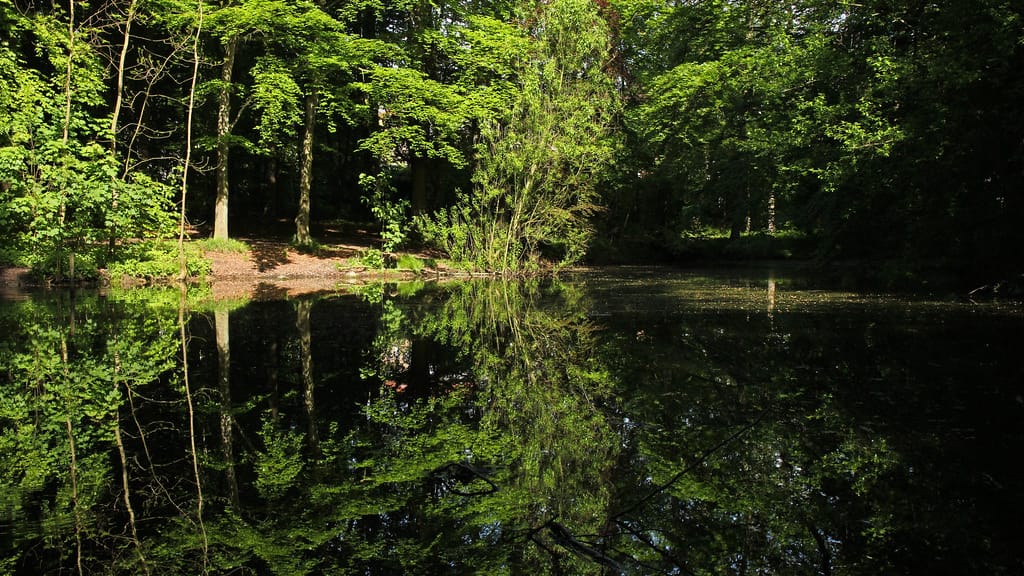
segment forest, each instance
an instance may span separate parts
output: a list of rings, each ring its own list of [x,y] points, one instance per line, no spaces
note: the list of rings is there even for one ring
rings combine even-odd
[[[315,247],[317,222],[373,222],[385,252],[407,245],[432,246],[452,259],[489,271],[518,272],[585,262],[685,262],[694,257],[757,251],[829,261],[879,263],[905,270],[942,269],[969,279],[1009,278],[1024,272],[1024,18],[1021,3],[1008,0],[861,0],[857,2],[726,0],[0,0],[0,265],[25,266],[55,278],[82,277],[165,246],[180,253],[187,234],[226,239],[288,223],[296,246]]]

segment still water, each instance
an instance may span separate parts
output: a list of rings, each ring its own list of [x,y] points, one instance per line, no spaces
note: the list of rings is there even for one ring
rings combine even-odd
[[[0,303],[0,574],[1019,574],[1024,573],[1024,313],[1020,306],[839,291],[808,279],[762,271],[695,274],[655,269],[576,274],[557,281],[374,285],[303,298],[209,303],[202,291],[150,290],[104,294],[47,292]]]

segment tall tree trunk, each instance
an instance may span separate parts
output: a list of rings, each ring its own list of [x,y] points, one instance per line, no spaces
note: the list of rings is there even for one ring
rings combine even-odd
[[[308,246],[312,244],[312,238],[310,232],[310,197],[312,182],[313,154],[314,133],[316,118],[316,110],[318,102],[318,92],[314,89],[306,96],[305,105],[305,125],[301,156],[300,181],[299,189],[300,193],[298,213],[295,219],[296,229],[295,242],[301,246]]]
[[[125,18],[121,49],[120,49],[116,71],[116,89],[114,107],[112,114],[110,128],[110,149],[112,153],[116,153],[117,147],[117,137],[120,112],[123,105],[125,70],[127,55],[129,50],[132,24],[136,15],[136,0],[130,1]]]
[[[239,39],[238,35],[232,35],[226,42],[224,46],[225,52],[221,68],[221,86],[218,98],[217,137],[216,194],[214,225],[214,238],[225,239],[229,238],[228,227],[229,176],[228,170],[230,147],[228,138],[231,128],[230,116],[231,112],[231,86],[233,71],[238,49]]]
[[[308,422],[307,442],[312,454],[319,457],[321,453],[316,419],[315,400],[314,392],[315,388],[313,373],[311,343],[311,323],[310,319],[312,300],[304,299],[296,302],[296,327],[300,337],[301,366],[304,396],[304,401]]]
[[[187,180],[190,167],[192,136],[192,128],[196,88],[199,66],[199,39],[202,31],[203,19],[202,3],[199,2],[196,30],[192,48],[193,66],[189,94],[186,123],[185,157],[181,184],[178,241],[179,274],[178,279],[184,287],[184,281],[187,276],[187,262],[184,247],[185,225],[186,217]],[[141,116],[139,120],[141,126]]]
[[[215,311],[215,324],[216,342],[218,354],[218,387],[220,395],[220,428],[226,478],[228,486],[230,500],[235,509],[239,509],[239,495],[233,451],[230,376],[230,343],[229,312],[225,309]]]
[[[769,194],[767,210],[767,231],[769,235],[774,235],[776,231],[776,198],[774,190],[770,190]]]

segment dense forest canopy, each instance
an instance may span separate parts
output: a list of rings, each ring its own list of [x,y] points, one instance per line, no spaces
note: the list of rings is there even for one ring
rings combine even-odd
[[[293,219],[297,244],[315,243],[311,222],[335,219],[378,221],[386,251],[410,241],[431,243],[453,257],[492,270],[522,270],[545,260],[560,263],[651,255],[681,258],[690,239],[721,235],[802,238],[817,256],[955,265],[970,273],[1020,274],[1024,226],[1024,21],[1020,4],[1007,0],[868,0],[857,2],[734,0],[339,0],[146,0],[68,1],[0,0],[0,262],[30,265],[55,275],[88,274],[123,256],[130,239],[172,237],[181,201],[192,224],[208,226],[216,238]],[[180,194],[186,148],[191,148],[187,195]]]

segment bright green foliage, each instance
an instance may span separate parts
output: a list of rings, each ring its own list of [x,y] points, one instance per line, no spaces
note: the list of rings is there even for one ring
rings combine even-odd
[[[544,251],[563,264],[573,263],[583,256],[592,232],[589,219],[595,210],[596,186],[603,166],[611,159],[613,150],[610,132],[617,106],[611,80],[604,70],[610,56],[608,29],[592,3],[566,0],[545,5],[530,29],[524,30],[526,52],[510,60],[519,65],[516,76],[516,94],[508,111],[481,121],[480,143],[476,151],[478,163],[471,191],[460,197],[455,206],[443,214],[426,219],[422,225],[428,238],[448,250],[455,259],[467,259],[491,271],[515,271],[538,264]]]
[[[170,240],[150,240],[142,242],[132,243],[121,250],[117,261],[110,264],[108,271],[111,279],[116,282],[126,276],[132,279],[161,280],[174,277],[179,270],[180,264],[177,243]],[[185,247],[187,273],[190,278],[205,278],[211,271],[211,262],[206,259],[200,246],[190,244]]]
[[[565,264],[630,245],[684,259],[695,236],[793,232],[809,238],[820,255],[955,264],[976,274],[994,265],[1019,274],[1021,162],[1024,18],[1007,0],[935,4],[882,0],[851,3],[706,0],[692,3],[655,0],[441,3],[420,0],[359,0],[340,4],[239,0],[204,7],[194,143],[217,156],[197,161],[215,175],[192,178],[185,213],[200,226],[214,207],[214,229],[226,232],[228,190],[253,224],[296,215],[296,243],[311,245],[310,219],[377,220],[386,250],[422,239],[477,267],[500,271],[538,269],[542,261]],[[49,275],[89,274],[116,261],[125,239],[167,236],[174,181],[180,176],[187,94],[181,81],[192,69],[188,39],[199,23],[196,4],[176,1],[36,4],[3,0],[0,5],[0,203],[1,259],[35,266]]]
[[[378,105],[377,117],[381,130],[376,131],[360,144],[360,149],[370,152],[385,165],[396,162],[399,150],[424,157],[445,159],[456,166],[466,163],[463,155],[453,144],[454,134],[462,125],[464,117],[460,112],[460,100],[452,87],[432,80],[423,73],[407,68],[375,67],[371,73],[369,82],[360,85],[367,94],[370,101]]]
[[[366,193],[363,199],[375,217],[381,224],[381,231],[382,249],[387,252],[393,251],[403,243],[407,235],[405,214],[409,206],[409,200],[397,197],[390,178],[383,174],[376,176],[360,174],[360,185]]]
[[[257,474],[255,485],[261,496],[270,499],[280,498],[294,482],[303,469],[301,457],[301,448],[305,440],[304,435],[298,432],[276,429],[272,419],[265,417],[259,433],[265,449],[254,456],[254,468]]]
[[[115,452],[114,432],[131,393],[138,393],[174,370],[176,344],[172,310],[140,307],[113,313],[118,306],[96,297],[79,299],[57,294],[49,299],[24,303],[13,316],[9,307],[0,318],[0,326],[10,337],[0,347],[0,364],[4,377],[0,384],[0,459],[3,465],[0,488],[5,523],[33,527],[21,536],[49,542],[57,556],[49,560],[72,566],[77,560],[76,530],[86,537],[101,537],[109,531],[94,521],[94,514],[119,498],[109,481],[120,476],[120,466],[109,456]],[[135,559],[126,541],[111,548]],[[123,536],[127,526],[109,527]],[[87,560],[84,568],[94,568]]]
[[[259,115],[259,124],[257,129],[260,145],[263,151],[268,154],[281,147],[293,145],[302,121],[301,98],[301,89],[287,69],[282,63],[271,58],[258,63],[253,71],[254,83],[252,94],[255,109]]]
[[[8,30],[15,41],[27,43],[49,58],[49,66],[26,67],[21,57],[10,50],[6,41],[0,49],[0,81],[6,86],[0,101],[0,226],[9,242],[21,253],[22,262],[48,275],[91,275],[116,255],[108,250],[117,240],[170,234],[172,227],[169,183],[159,182],[141,172],[121,177],[118,159],[104,145],[109,123],[103,111],[105,72],[99,55],[85,40],[90,30],[76,30],[69,64],[67,27],[55,17],[40,15],[31,20],[13,14],[7,2],[0,6],[0,18],[11,22]],[[64,107],[69,93],[69,108]],[[65,81],[69,69],[70,84]]]

